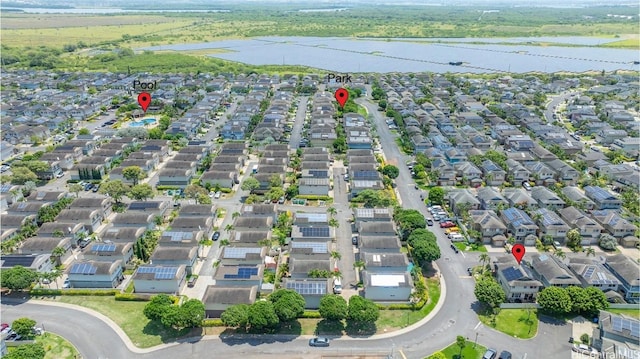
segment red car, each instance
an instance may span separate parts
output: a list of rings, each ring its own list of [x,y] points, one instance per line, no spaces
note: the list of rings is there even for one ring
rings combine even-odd
[[[455,227],[454,226],[456,225],[452,222],[448,221],[446,222],[444,222],[440,223],[440,227],[443,228]]]

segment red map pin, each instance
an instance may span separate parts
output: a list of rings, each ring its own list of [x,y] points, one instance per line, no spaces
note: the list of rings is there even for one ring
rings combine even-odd
[[[138,102],[142,108],[145,113],[151,102],[151,96],[150,94],[146,92],[143,92],[139,94],[138,98]]]
[[[512,248],[512,255],[514,256],[518,263],[519,265],[521,262],[521,261],[525,254],[525,249],[524,245],[520,244],[515,244]]]
[[[349,94],[347,90],[343,88],[339,88],[335,93],[335,97],[341,107],[345,107],[344,106],[348,99],[349,98]]]

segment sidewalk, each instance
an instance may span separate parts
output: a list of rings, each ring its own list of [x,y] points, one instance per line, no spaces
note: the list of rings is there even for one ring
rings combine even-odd
[[[130,351],[137,354],[144,354],[184,343],[191,343],[204,340],[212,340],[220,338],[220,335],[210,335],[180,339],[172,343],[163,344],[148,348],[137,348],[126,334],[116,323],[106,316],[94,310],[71,304],[39,300],[30,298],[29,303],[59,307],[63,307],[83,312],[101,320],[115,331]],[[409,332],[415,330],[433,318],[439,311],[445,303],[447,293],[446,284],[441,276],[441,294],[438,302],[430,314],[421,320],[407,327],[388,333],[374,335],[364,338],[357,338],[344,336],[332,340],[371,340],[392,338]],[[262,334],[258,335],[254,334],[237,334],[221,336],[225,338],[233,337],[252,338],[259,338],[269,334]],[[315,336],[312,335],[275,335],[275,337],[292,339],[297,338],[309,339]],[[439,270],[437,264],[433,264],[439,274]]]

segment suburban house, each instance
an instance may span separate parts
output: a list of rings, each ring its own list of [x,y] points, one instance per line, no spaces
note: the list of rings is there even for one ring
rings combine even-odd
[[[82,252],[84,260],[115,262],[113,261],[120,260],[122,265],[124,266],[129,263],[133,256],[133,242],[115,243],[107,243],[105,242],[101,243],[97,242],[87,246]]]
[[[330,293],[331,279],[325,279],[321,278],[315,279],[308,278],[302,279],[285,278],[284,281],[284,288],[295,291],[301,295],[302,295],[305,300],[305,309],[318,309],[320,305],[320,299],[325,295]]]
[[[335,237],[335,228],[328,225],[302,226],[297,225],[293,225],[291,235],[291,239],[295,241],[332,241]]]
[[[362,236],[393,236],[397,235],[393,222],[389,221],[390,222],[362,222],[358,223],[357,228],[358,233]]]
[[[205,306],[205,312],[207,317],[212,318],[219,318],[222,313],[230,306],[238,304],[245,304],[250,305],[254,303],[258,295],[258,286],[254,285],[245,287],[228,287],[216,285],[208,285],[204,295],[203,302]]]
[[[607,257],[604,265],[620,282],[619,289],[625,300],[629,303],[640,303],[640,267],[637,262],[629,258],[623,254],[617,254],[612,256]]]
[[[487,186],[500,186],[505,182],[506,178],[506,172],[500,167],[491,160],[486,160],[481,163],[481,169],[483,173],[484,179]]]
[[[637,229],[637,227],[624,218],[615,210],[597,210],[591,212],[592,218],[597,222],[611,235],[619,240],[629,236],[634,236]]]
[[[174,266],[163,266],[149,265],[147,266],[140,266],[132,276],[135,290],[136,293],[164,293],[178,295],[184,286],[186,277],[186,265]]]
[[[537,231],[539,228],[526,212],[517,208],[512,207],[501,211],[501,220],[505,223],[510,234],[513,235],[518,243],[524,243],[526,245],[534,245],[537,238]]]
[[[581,235],[583,245],[596,244],[604,228],[597,222],[575,207],[568,207],[557,211],[561,219],[573,229],[578,229]]]
[[[363,279],[364,291],[364,297],[373,301],[392,302],[409,302],[413,286],[411,275],[407,272],[393,274],[391,273],[373,273],[366,270],[361,272],[361,278]]]
[[[506,241],[505,232],[506,234],[507,227],[493,210],[471,210],[469,212],[471,229],[478,231],[481,235],[481,241],[486,244],[490,243],[496,246],[503,246]]]
[[[595,207],[595,202],[594,202],[586,196],[584,192],[578,187],[570,186],[562,187],[561,191],[567,198],[571,202],[577,206],[586,210],[593,210]]]
[[[56,218],[56,221],[62,223],[83,223],[87,229],[91,232],[95,232],[100,226],[105,218],[103,217],[103,213],[102,209],[63,209]]]
[[[596,260],[582,257],[570,257],[568,267],[576,276],[581,282],[583,287],[592,286],[606,292],[612,291],[617,292],[621,283],[610,271],[605,268],[603,264]]]
[[[116,288],[124,279],[122,268],[123,266],[120,260],[116,260],[112,262],[92,261],[79,261],[72,264],[68,272],[68,277],[71,288]]]
[[[259,246],[251,247],[246,247],[244,246],[240,247],[224,246],[220,258],[223,265],[259,265],[264,263],[268,248]]]
[[[536,200],[540,208],[545,208],[553,210],[558,210],[564,208],[566,203],[557,195],[552,191],[545,187],[537,186],[531,189],[531,197]]]
[[[601,354],[605,358],[637,358],[640,354],[640,348],[638,348],[638,339],[640,336],[640,321],[630,317],[601,310],[598,319],[598,327],[593,330],[592,340],[592,344]]]
[[[388,222],[392,220],[392,214],[390,208],[355,208],[354,220],[354,224],[357,225],[362,222],[368,222],[372,221],[377,222]]]
[[[260,288],[262,281],[264,269],[264,265],[233,266],[220,265],[216,271],[214,278],[216,281],[216,285],[228,287],[248,287],[256,285]]]
[[[533,216],[536,220],[539,227],[539,237],[542,238],[549,237],[558,242],[564,243],[568,231],[572,228],[564,222],[555,212],[547,208],[542,208],[533,212]]]
[[[401,273],[408,270],[409,262],[406,253],[382,253],[361,251],[359,257],[359,258],[365,262],[365,267],[369,273]]]
[[[21,266],[39,273],[48,273],[55,269],[54,265],[54,261],[51,260],[51,254],[11,254],[9,255],[3,255],[0,259],[0,269],[4,270],[6,269],[10,269],[16,266]]]
[[[530,262],[527,263],[530,267],[535,278],[541,282],[545,287],[554,286],[565,288],[571,286],[580,286],[581,284],[579,280],[573,275],[566,265],[554,256],[547,254],[532,254]]]
[[[497,281],[502,287],[506,295],[506,301],[518,303],[535,302],[537,294],[543,287],[542,283],[534,278],[530,268],[523,266],[517,264],[513,257],[509,256],[500,256],[493,263]]]
[[[527,208],[538,208],[538,202],[532,198],[528,191],[523,188],[505,188],[502,193],[505,198],[508,202],[510,207]]]
[[[601,187],[597,186],[584,186],[585,195],[595,203],[595,208],[600,210],[607,209],[620,209],[622,205],[622,201],[617,197],[605,189]]]
[[[199,247],[195,246],[186,246],[182,247],[176,246],[161,246],[163,245],[157,247],[150,258],[150,263],[157,266],[170,267],[178,267],[184,265],[187,275],[193,274],[192,271],[198,257],[198,253]]]
[[[299,178],[299,195],[311,195],[326,196],[329,194],[330,186],[330,178]]]
[[[477,190],[477,198],[480,202],[479,207],[480,209],[491,210],[495,210],[499,208],[508,208],[508,202],[501,193],[492,187],[482,187]]]
[[[361,251],[373,252],[380,253],[394,253],[399,252],[401,247],[399,239],[397,235],[389,236],[365,236],[361,234],[358,238],[359,247]]]

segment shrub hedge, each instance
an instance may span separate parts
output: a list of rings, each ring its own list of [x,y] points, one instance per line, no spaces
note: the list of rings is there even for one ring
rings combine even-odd
[[[221,319],[204,319],[202,322],[201,326],[204,327],[221,327],[225,326],[222,321]]]
[[[78,296],[114,296],[121,291],[114,289],[103,290],[105,289],[68,289],[64,290],[60,289],[49,289],[38,288],[30,290],[30,295],[35,296],[55,296],[59,295]]]
[[[304,311],[304,313],[299,317],[302,318],[321,318],[319,311]]]

